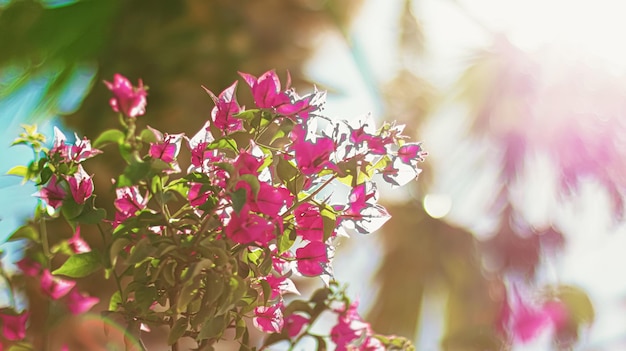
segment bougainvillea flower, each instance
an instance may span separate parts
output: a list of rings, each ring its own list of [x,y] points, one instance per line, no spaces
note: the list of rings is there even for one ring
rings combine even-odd
[[[393,142],[393,140],[389,138],[384,138],[378,135],[368,132],[368,124],[364,124],[358,128],[351,130],[350,135],[350,140],[354,145],[359,146],[365,143],[367,143],[368,152],[373,154],[382,155],[387,153],[386,145]]]
[[[190,186],[187,197],[189,202],[192,206],[197,207],[205,204],[209,197],[209,192],[202,192],[203,183],[190,183]]]
[[[349,197],[349,210],[346,212],[353,214],[359,214],[363,209],[377,203],[378,197],[378,193],[377,188],[375,183],[371,182],[367,182],[356,186],[351,190]]]
[[[233,163],[233,165],[238,175],[242,175],[247,174],[257,175],[260,167],[263,163],[263,161],[250,153],[242,151],[237,157]]]
[[[62,131],[55,126],[54,129],[54,134],[53,145],[49,152],[51,158],[61,162],[72,162],[79,163],[103,152],[101,150],[92,148],[90,140],[86,138],[79,138],[77,134],[75,134],[75,143],[71,145],[66,144],[66,137]]]
[[[87,242],[83,240],[80,234],[80,226],[77,226],[74,235],[67,241],[70,248],[76,254],[89,252],[92,250],[91,249]]]
[[[62,161],[68,160],[68,151],[69,147],[66,143],[66,137],[62,131],[55,126],[53,130],[54,135],[52,148],[50,149],[49,154],[51,158],[58,157]]]
[[[215,105],[211,112],[211,117],[215,126],[223,132],[223,134],[228,134],[242,129],[243,124],[242,120],[232,117],[241,111],[241,107],[238,105],[235,94],[237,86],[236,80],[234,83],[219,94],[219,96],[215,96],[210,90],[204,88],[206,92],[210,95],[215,104]]]
[[[291,271],[294,266],[294,262],[293,260],[295,257],[294,253],[290,251],[286,251],[281,254],[278,254],[278,250],[273,243],[269,248],[273,251],[271,256],[273,269],[280,275],[286,275]]]
[[[305,325],[309,323],[310,319],[304,316],[297,314],[292,314],[285,319],[284,329],[287,331],[287,335],[291,338],[294,338],[300,334]]]
[[[525,343],[533,339],[544,330],[552,328],[557,330],[566,324],[568,313],[563,303],[559,301],[549,301],[539,307],[537,307],[523,300],[518,291],[514,289],[513,296],[513,303],[508,314],[510,319],[509,323],[511,335],[519,342]]]
[[[255,315],[253,319],[253,323],[256,328],[264,332],[269,333],[280,333],[284,325],[284,321],[282,311],[282,303],[278,303],[268,307],[264,306],[256,307],[254,311]]]
[[[38,276],[41,270],[41,265],[37,262],[33,260],[28,257],[23,257],[20,261],[16,262],[16,266],[18,267],[21,272],[28,276]]]
[[[331,339],[336,345],[336,350],[369,350],[371,349],[376,350],[377,343],[368,341],[372,335],[372,331],[370,325],[364,322],[357,310],[358,305],[358,301],[353,301],[348,307],[334,310],[338,313],[338,322],[331,330]]]
[[[326,245],[322,242],[314,241],[316,242],[311,242],[305,246],[296,250],[297,269],[302,275],[309,276],[318,276],[325,272],[323,265],[324,264],[329,262]]]
[[[298,168],[306,175],[312,175],[318,173],[326,167],[336,170],[336,166],[329,160],[331,154],[335,149],[335,145],[332,139],[325,137],[320,137],[314,142],[303,140],[299,140],[293,143],[292,148],[295,154],[295,158]]]
[[[404,185],[413,180],[416,180],[421,173],[421,169],[416,167],[413,165],[404,163],[399,157],[393,156],[390,161],[387,165],[382,171],[383,179],[387,182],[391,184],[393,188],[399,187]]]
[[[113,202],[118,211],[124,213],[135,214],[136,212],[146,208],[147,202],[148,201],[147,196],[141,195],[137,186],[132,186],[128,187],[122,187],[116,189],[116,195],[117,199]]]
[[[425,154],[421,146],[421,143],[407,143],[402,146],[398,149],[397,156],[403,163],[408,164],[414,164],[423,161]]]
[[[321,215],[318,207],[308,203],[303,203],[294,210],[294,214],[296,223],[296,233],[306,240],[311,241],[323,241],[324,233],[323,219]]]
[[[233,212],[229,221],[225,229],[226,236],[237,243],[244,244],[257,243],[261,245],[267,245],[268,242],[275,237],[274,231],[275,227],[273,223],[264,218],[249,211],[249,208],[246,204],[242,209],[239,214]]]
[[[340,318],[337,324],[332,328],[330,333],[331,339],[336,346],[336,351],[361,350],[353,343],[364,341],[366,338],[369,331],[369,324],[363,322],[359,320],[348,320]]]
[[[43,273],[42,273],[40,285],[43,292],[50,297],[55,300],[59,299],[64,296],[74,287],[76,283],[75,281],[65,280],[58,277],[52,275],[48,269],[44,269]]]
[[[82,165],[78,165],[78,169],[76,173],[72,176],[66,178],[69,184],[70,191],[74,200],[78,204],[84,204],[87,199],[93,194],[94,187],[92,178],[83,169]]]
[[[291,103],[289,96],[283,91],[281,91],[281,84],[279,79],[274,70],[270,70],[261,75],[258,79],[252,75],[245,73],[239,72],[240,75],[246,82],[250,86],[256,106],[260,108],[278,108],[283,105]]]
[[[40,198],[49,206],[55,209],[57,209],[61,206],[64,199],[65,199],[66,193],[65,189],[61,185],[56,175],[52,175],[48,182],[48,184],[32,195]]]
[[[85,137],[81,139],[75,133],[75,144],[69,146],[69,152],[68,156],[71,161],[78,163],[101,153],[101,150],[92,148],[90,140]]]
[[[77,291],[77,289],[72,289],[67,296],[65,300],[68,309],[73,315],[77,315],[88,311],[95,305],[99,302],[99,298],[90,296]]]
[[[133,87],[129,80],[125,77],[119,74],[115,74],[113,82],[103,81],[108,88],[113,93],[113,97],[110,99],[109,103],[111,107],[115,112],[119,112],[129,117],[135,118],[144,114],[147,101],[146,99],[147,93],[140,78],[138,87]]]
[[[116,200],[114,201],[114,205],[117,209],[113,226],[115,227],[125,220],[135,215],[137,212],[146,208],[148,199],[146,194],[145,196],[140,194],[138,186],[132,186],[128,187],[116,188]]]
[[[24,339],[26,335],[26,323],[29,317],[29,313],[25,311],[20,314],[16,315],[2,313],[0,315],[0,319],[2,322],[2,334],[5,339],[15,341]]]
[[[286,187],[274,186],[265,182],[260,182],[259,190],[257,195],[249,194],[249,204],[252,211],[263,213],[273,218],[278,218],[281,211],[285,206],[290,207],[293,202],[293,196]],[[244,186],[248,184],[243,181],[240,181],[237,186]]]
[[[300,294],[300,293],[294,283],[291,279],[283,276],[278,277],[271,274],[266,277],[262,278],[268,283],[270,287],[272,292],[269,298],[273,300],[281,296],[285,293],[289,293]]]
[[[346,225],[350,228],[356,229],[360,234],[367,234],[377,230],[387,221],[391,218],[385,208],[377,204],[378,193],[374,182],[367,182],[354,187],[349,196],[349,205],[343,211],[339,217],[341,224]]]

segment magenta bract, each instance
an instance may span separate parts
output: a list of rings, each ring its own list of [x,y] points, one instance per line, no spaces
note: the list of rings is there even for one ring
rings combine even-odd
[[[119,112],[125,115],[125,116],[134,118],[143,115],[145,112],[147,91],[145,89],[141,80],[140,79],[138,87],[133,87],[129,80],[125,77],[119,74],[115,74],[112,82],[103,81],[113,95],[109,102],[111,107],[115,112]]]

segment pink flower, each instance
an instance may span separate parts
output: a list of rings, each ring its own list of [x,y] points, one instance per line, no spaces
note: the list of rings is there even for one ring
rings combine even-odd
[[[292,147],[295,154],[295,158],[298,168],[306,175],[312,175],[318,173],[326,167],[333,169],[337,167],[329,160],[331,153],[336,149],[332,139],[325,137],[320,137],[314,143],[309,141],[299,139],[293,143]]]
[[[299,272],[303,275],[308,276],[318,276],[324,273],[323,263],[324,264],[329,262],[325,244],[321,242],[316,241],[310,243],[303,247],[296,250],[297,267]]]
[[[81,140],[75,133],[75,144],[69,146],[69,152],[68,156],[71,161],[78,163],[101,153],[103,152],[101,150],[92,148],[90,140],[85,137]]]
[[[536,307],[523,300],[518,291],[514,289],[513,296],[514,302],[507,313],[509,317],[509,321],[510,331],[514,339],[522,343],[526,343],[534,338],[543,330],[549,328],[553,328],[557,330],[567,323],[568,313],[564,304],[559,301],[549,301],[545,303],[540,307]]]
[[[298,314],[293,314],[286,318],[284,327],[287,331],[287,335],[291,338],[294,338],[299,335],[302,330],[306,324],[308,324],[310,319]]]
[[[25,257],[16,263],[17,266],[25,275],[30,276],[38,276],[41,270],[41,266],[38,262],[34,261],[27,257]]]
[[[90,296],[82,293],[73,288],[68,294],[65,302],[66,302],[68,309],[73,315],[77,315],[88,311],[95,305],[99,302],[99,298]]]
[[[114,77],[113,83],[105,81],[104,82],[108,89],[112,91],[113,95],[109,102],[111,107],[115,112],[119,112],[129,117],[135,118],[135,117],[143,115],[145,112],[147,91],[145,89],[141,80],[139,80],[139,87],[133,87],[127,78],[119,74],[115,74]]]
[[[226,236],[237,243],[244,244],[257,243],[261,245],[266,245],[269,241],[275,237],[274,231],[275,227],[273,223],[258,215],[249,212],[249,207],[245,204],[239,214],[233,212],[225,230]]]
[[[284,277],[277,277],[271,274],[264,278],[263,278],[269,285],[272,291],[271,296],[269,296],[269,299],[275,299],[281,296],[285,293],[289,293],[300,294],[298,290],[294,283],[290,278]]]
[[[260,182],[258,194],[254,195],[251,191],[249,184],[245,181],[241,181],[236,184],[236,189],[242,188],[246,189],[248,198],[248,204],[253,212],[259,212],[267,215],[273,218],[278,218],[281,211],[285,206],[289,207],[293,202],[293,197],[289,190],[283,187],[278,186],[274,186],[265,182]]]
[[[359,350],[384,350],[384,347],[380,348],[381,344],[372,339],[372,331],[370,325],[363,321],[357,310],[358,305],[358,301],[354,301],[347,309],[338,310],[338,322],[331,330],[331,339],[336,345],[336,351]]]
[[[258,79],[250,74],[239,72],[240,75],[246,82],[250,86],[255,103],[260,108],[271,108],[275,109],[287,104],[291,103],[289,96],[285,92],[281,91],[281,84],[279,79],[274,70],[263,73]]]
[[[383,155],[387,153],[386,146],[388,144],[393,143],[393,139],[389,138],[384,138],[378,135],[370,134],[365,130],[370,128],[368,128],[368,124],[365,124],[360,127],[356,129],[351,130],[350,135],[350,140],[354,145],[358,146],[365,142],[367,143],[368,148],[368,152],[379,155]]]
[[[284,275],[288,273],[292,270],[294,261],[290,260],[296,257],[291,251],[286,251],[279,255],[277,250],[275,246],[272,250],[272,257],[271,255],[273,269],[280,275]],[[283,257],[287,259],[283,259]]]
[[[54,134],[53,145],[49,152],[50,157],[54,159],[55,156],[59,158],[59,161],[68,161],[68,152],[69,148],[66,144],[66,136],[55,126],[53,129]]]
[[[54,160],[62,162],[72,162],[79,163],[103,152],[101,150],[92,148],[90,140],[86,138],[80,139],[76,133],[75,136],[75,141],[74,145],[66,145],[66,137],[62,131],[56,127],[54,127],[54,135],[53,146],[49,153],[50,157]]]
[[[76,254],[89,252],[92,250],[91,249],[87,242],[82,239],[80,235],[80,226],[77,226],[74,235],[68,240],[68,244],[71,250]]]
[[[238,175],[242,175],[247,174],[257,175],[259,169],[263,163],[263,160],[260,159],[248,152],[241,152],[234,161],[233,165]]]
[[[82,165],[78,165],[78,169],[76,173],[71,177],[66,178],[68,182],[71,193],[74,200],[77,204],[84,204],[85,202],[93,193],[94,188],[93,181],[89,175],[83,169]]]
[[[26,335],[26,323],[29,317],[29,313],[25,311],[18,315],[6,314],[0,314],[0,319],[2,322],[2,334],[5,339],[15,341],[24,339]]]
[[[304,239],[310,241],[323,241],[324,232],[323,221],[319,208],[309,203],[303,203],[294,210],[295,219],[297,227],[296,228],[296,232]]]
[[[202,192],[203,183],[190,183],[190,186],[187,197],[191,205],[195,207],[205,204],[209,197],[209,192]]]
[[[137,212],[146,208],[148,199],[147,196],[142,196],[139,192],[139,188],[136,186],[132,186],[128,187],[116,188],[116,195],[117,199],[113,202],[117,210],[114,225],[115,226],[127,219],[135,215]]]
[[[380,228],[391,217],[384,207],[376,204],[378,193],[374,182],[368,182],[359,185],[353,188],[349,196],[349,205],[340,216],[340,221],[349,224],[361,234],[368,234]]]
[[[256,328],[264,332],[269,333],[280,333],[284,325],[284,321],[282,311],[282,303],[278,303],[268,307],[264,306],[256,307],[254,311],[255,315],[253,319],[253,323]]]
[[[215,106],[212,110],[211,115],[214,125],[218,128],[225,134],[242,129],[242,120],[233,117],[233,115],[239,113],[241,109],[237,102],[235,94],[237,82],[234,82],[231,86],[227,88],[218,95],[220,96],[215,96],[211,91],[205,88],[205,90],[211,97],[215,104]]]
[[[49,180],[47,185],[37,192],[33,194],[33,195],[42,199],[47,205],[53,207],[51,208],[57,209],[61,206],[64,199],[65,199],[66,193],[65,189],[60,185],[59,181],[56,176],[57,175],[52,175]]]
[[[421,146],[421,143],[407,143],[399,148],[397,154],[401,161],[406,164],[411,164],[416,163],[419,161],[424,161],[425,154]]]
[[[64,296],[75,286],[76,282],[74,281],[66,280],[53,276],[48,269],[44,269],[41,279],[40,285],[43,292],[47,295],[51,297],[52,299],[57,300]]]

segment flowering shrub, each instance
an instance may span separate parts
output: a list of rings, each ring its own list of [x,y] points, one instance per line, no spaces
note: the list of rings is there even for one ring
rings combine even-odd
[[[248,328],[253,326],[268,335],[260,349],[285,341],[292,348],[305,338],[315,339],[322,350],[331,341],[338,350],[412,349],[407,339],[377,335],[357,313],[356,308],[333,277],[331,264],[337,237],[352,231],[367,234],[379,228],[390,216],[377,202],[378,192],[372,178],[377,174],[394,186],[401,186],[419,175],[418,163],[426,156],[419,144],[406,142],[401,126],[386,124],[376,130],[371,120],[337,121],[319,115],[325,95],[317,91],[302,97],[288,86],[283,90],[274,70],[257,77],[240,73],[251,90],[256,107],[244,110],[236,100],[237,81],[218,95],[206,90],[215,103],[209,120],[193,137],[164,133],[150,127],[137,132],[136,119],[145,113],[147,92],[141,81],[136,88],[121,74],[105,84],[113,94],[109,105],[120,114],[121,129],[104,131],[94,142],[77,137],[73,144],[56,128],[51,149],[44,147],[45,138],[31,126],[14,142],[33,148],[36,159],[27,166],[19,166],[8,172],[39,184],[37,195],[42,201],[33,222],[18,229],[9,240],[26,240],[25,257],[17,263],[18,272],[1,271],[15,295],[26,277],[35,282],[51,304],[71,314],[82,314],[98,303],[98,299],[79,290],[76,279],[101,272],[117,286],[102,315],[119,322],[137,342],[148,330],[165,326],[169,329],[168,343],[177,351],[181,337],[196,340],[198,350],[210,350],[220,339],[229,338],[240,341],[242,349],[257,349],[250,343]],[[99,154],[106,145],[115,145],[127,166],[113,181],[116,196],[113,216],[96,206],[92,176],[81,163]],[[0,310],[2,345],[7,349],[33,349],[30,343],[42,337],[29,331],[29,310],[14,305]],[[307,301],[284,296],[298,293],[292,276],[321,277],[326,284]],[[89,225],[101,233],[102,249],[90,248],[79,232]],[[323,313],[335,315],[336,321],[326,336],[315,333],[313,326]],[[46,220],[59,216],[67,222],[73,233],[47,233]],[[184,144],[192,158],[182,168],[177,157]]]

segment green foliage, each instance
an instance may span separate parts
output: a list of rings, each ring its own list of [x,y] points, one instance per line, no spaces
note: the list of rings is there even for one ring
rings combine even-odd
[[[52,272],[52,274],[58,275],[62,275],[73,278],[79,278],[87,276],[93,273],[103,267],[100,255],[97,251],[93,251],[89,252],[75,254],[69,257],[62,266]]]

